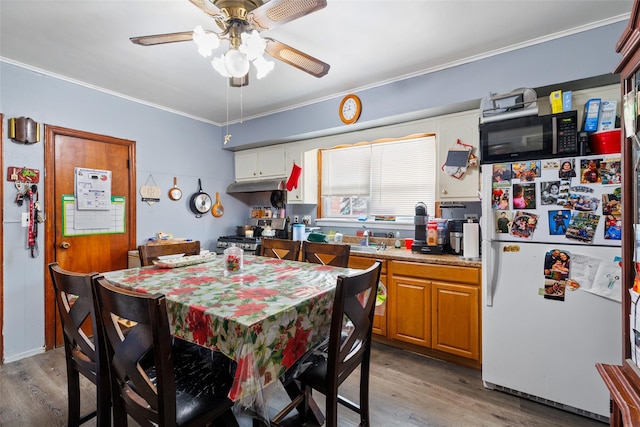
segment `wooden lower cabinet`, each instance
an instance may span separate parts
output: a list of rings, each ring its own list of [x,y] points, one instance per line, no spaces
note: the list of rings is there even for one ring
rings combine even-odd
[[[390,279],[389,299],[387,307],[389,311],[388,338],[425,347],[431,347],[431,281],[394,274]]]
[[[372,333],[383,336],[387,336],[387,316],[388,304],[385,308],[385,314],[381,315],[374,315]],[[354,256],[350,256],[348,267],[353,268],[365,269],[374,264],[376,260],[372,258]],[[387,275],[387,261],[382,261],[382,268],[380,277],[380,281],[384,284],[388,292]]]
[[[479,334],[480,328],[480,295],[478,286],[464,285],[439,282],[432,282],[431,286],[432,294],[431,316],[432,330],[432,349],[442,351],[475,360],[479,360],[480,338]]]
[[[398,341],[472,360],[479,363],[481,358],[480,343],[481,339],[480,298],[480,268],[425,264],[400,261],[388,261],[388,270],[389,294],[387,304],[387,339],[394,341]]]

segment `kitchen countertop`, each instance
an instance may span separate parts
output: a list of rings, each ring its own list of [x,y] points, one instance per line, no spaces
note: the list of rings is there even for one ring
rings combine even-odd
[[[362,252],[351,249],[351,256],[356,256],[370,258],[392,260],[432,264],[457,266],[481,268],[482,264],[480,259],[465,259],[460,256],[451,254],[433,255],[413,253],[410,249],[403,248],[397,249],[393,247],[395,239],[381,238],[372,237],[370,243],[374,244],[383,242],[387,244],[387,249],[382,251],[368,252]],[[343,243],[354,245],[359,243],[361,237],[357,236],[344,236]],[[404,239],[401,240],[404,246]]]

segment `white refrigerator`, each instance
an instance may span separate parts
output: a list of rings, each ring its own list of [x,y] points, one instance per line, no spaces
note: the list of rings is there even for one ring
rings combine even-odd
[[[596,363],[621,364],[622,358],[620,256],[620,154],[603,155],[497,164],[482,165],[482,284],[483,288],[482,331],[482,376],[485,387],[504,391],[597,419],[606,420],[609,416],[609,394],[595,367]]]

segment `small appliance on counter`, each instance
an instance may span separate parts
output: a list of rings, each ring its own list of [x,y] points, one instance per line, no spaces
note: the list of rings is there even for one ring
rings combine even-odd
[[[475,241],[474,246],[469,248],[465,252],[465,224],[474,224],[477,226],[479,218],[472,216],[462,219],[450,219],[448,223],[449,239],[448,251],[453,254],[472,259],[478,258],[480,251],[480,243],[479,238],[473,239],[473,236],[467,236],[467,243]]]
[[[443,253],[445,246],[444,242],[446,233],[443,231],[444,223],[440,221],[428,221],[428,217],[426,205],[422,202],[416,204],[414,221],[415,229],[415,237],[410,250],[415,253],[428,254],[433,254],[438,255]]]

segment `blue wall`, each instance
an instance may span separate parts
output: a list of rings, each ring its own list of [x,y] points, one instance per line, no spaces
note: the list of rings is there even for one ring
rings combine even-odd
[[[364,108],[360,121],[351,127],[342,126],[337,114],[339,98],[229,126],[234,139],[223,150],[222,139],[225,129],[173,114],[0,61],[0,111],[7,117],[27,116],[43,123],[137,141],[137,187],[145,183],[150,174],[165,194],[176,176],[185,196],[178,202],[169,202],[166,198],[151,206],[137,199],[137,238],[140,242],[160,231],[183,237],[201,239],[205,248],[212,248],[218,235],[235,234],[235,226],[241,224],[248,214],[248,207],[237,198],[223,194],[226,187],[233,179],[233,150],[363,129],[425,117],[443,107],[479,99],[489,92],[505,92],[520,87],[537,87],[610,73],[620,60],[613,48],[627,23],[617,23],[542,44],[360,92]],[[44,256],[33,259],[25,248],[26,232],[20,225],[20,217],[25,208],[15,205],[15,187],[4,181],[4,340],[5,361],[12,361],[42,351],[44,344]],[[197,220],[188,208],[188,196],[197,190],[197,178],[202,179],[204,189],[209,193],[221,192],[226,215],[218,219],[209,215]],[[43,144],[25,145],[17,144],[3,136],[5,166],[25,166],[44,170]],[[44,236],[40,232],[39,243],[42,248]],[[354,137],[345,133],[345,142]]]
[[[339,120],[338,109],[341,97],[292,110],[229,126],[229,132],[235,136],[225,149],[236,149],[276,142],[289,142],[320,134],[349,132],[369,127],[431,116],[444,106],[476,100],[487,96],[489,92],[504,93],[520,87],[536,88],[611,73],[621,58],[615,51],[615,46],[627,23],[620,22],[525,48],[385,85],[357,92],[363,104],[362,114],[356,125],[345,125]]]

